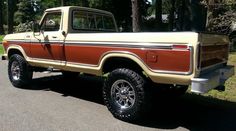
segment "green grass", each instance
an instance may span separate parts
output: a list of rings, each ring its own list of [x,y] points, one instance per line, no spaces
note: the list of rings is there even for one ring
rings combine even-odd
[[[0,46],[0,54],[3,54],[4,53],[2,43]]]
[[[229,101],[236,102],[236,75],[234,75],[235,76],[233,76],[229,79],[227,80],[225,84],[226,88],[224,92],[220,92],[215,90],[213,90],[203,96],[207,96],[223,100]],[[236,52],[232,52],[229,57],[229,61],[228,63],[229,65],[233,65],[236,66]],[[236,70],[235,69],[235,74],[236,74]]]
[[[0,42],[1,42],[4,36],[0,35]]]
[[[0,54],[3,54],[4,50],[3,52],[3,48],[2,44],[0,44]],[[0,35],[0,43],[2,42],[3,36]]]

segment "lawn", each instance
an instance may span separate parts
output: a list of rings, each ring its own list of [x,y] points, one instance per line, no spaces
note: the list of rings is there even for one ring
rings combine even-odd
[[[0,54],[3,54],[3,49],[2,44],[0,44]],[[0,43],[2,42],[3,36],[0,35]]]

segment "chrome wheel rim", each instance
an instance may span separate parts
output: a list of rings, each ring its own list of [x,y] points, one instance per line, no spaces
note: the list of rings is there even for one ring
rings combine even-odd
[[[117,105],[122,109],[126,109],[130,108],[134,105],[135,101],[135,91],[133,87],[128,81],[124,80],[117,80],[112,86],[111,91],[111,95],[113,100],[115,101],[116,105]]]
[[[20,67],[17,61],[14,61],[11,66],[11,73],[13,80],[17,80],[16,81],[20,79]]]

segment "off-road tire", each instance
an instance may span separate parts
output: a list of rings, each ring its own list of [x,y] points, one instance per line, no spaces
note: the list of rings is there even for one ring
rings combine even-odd
[[[109,74],[108,77],[105,82],[103,89],[103,96],[105,104],[110,112],[114,115],[113,116],[121,120],[126,121],[134,121],[141,117],[145,111],[144,110],[149,107],[144,106],[147,104],[147,93],[148,93],[146,89],[146,80],[140,75],[134,71],[133,71],[129,69],[122,68],[118,68],[120,69],[116,69]],[[116,82],[124,82],[129,83],[133,90],[135,101],[134,99],[133,105],[128,108],[122,108],[118,103],[117,105],[117,100],[115,100],[114,95],[112,92],[113,87]]]
[[[13,86],[20,88],[27,88],[27,87],[30,83],[32,79],[33,73],[33,72],[30,68],[29,64],[27,62],[21,55],[15,54],[10,57],[8,65],[8,75],[9,79],[11,82]]]

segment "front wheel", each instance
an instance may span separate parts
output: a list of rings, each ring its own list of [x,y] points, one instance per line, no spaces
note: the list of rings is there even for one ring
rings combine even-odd
[[[131,121],[135,120],[139,117],[140,117],[144,110],[145,105],[147,101],[145,100],[147,99],[145,89],[146,82],[144,78],[137,73],[131,70],[123,68],[122,68],[114,70],[110,73],[106,81],[103,89],[103,93],[104,101],[106,105],[109,110],[113,115],[115,117],[122,120],[127,121]]]
[[[33,73],[30,69],[28,64],[25,60],[21,55],[15,54],[16,55],[12,55],[9,60],[8,69],[8,75],[11,82],[13,86],[21,88],[28,85],[31,82]]]

